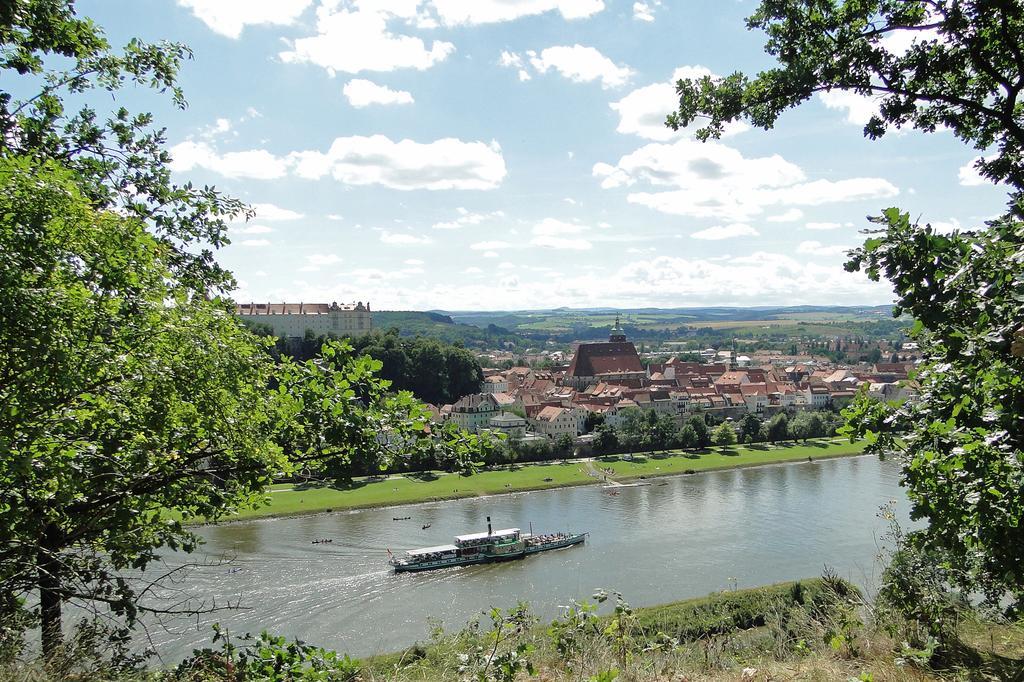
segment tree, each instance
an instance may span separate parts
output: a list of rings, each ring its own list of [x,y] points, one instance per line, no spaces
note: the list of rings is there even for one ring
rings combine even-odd
[[[595,451],[601,454],[605,454],[613,452],[618,449],[619,445],[618,435],[615,429],[606,424],[600,424],[595,431],[594,444]]]
[[[1024,436],[1024,352],[1022,251],[1024,225],[1024,108],[1019,101],[1024,85],[1024,4],[983,0],[823,0],[819,2],[765,0],[747,23],[768,33],[767,52],[781,63],[751,79],[737,72],[723,79],[678,82],[680,107],[667,121],[676,128],[706,116],[709,123],[698,133],[703,139],[720,135],[725,123],[742,118],[769,129],[783,112],[819,92],[837,89],[882,97],[878,111],[865,126],[865,136],[878,138],[891,128],[911,126],[928,133],[942,128],[984,153],[974,166],[983,177],[1007,184],[1011,194],[1009,211],[980,230],[941,235],[893,207],[872,220],[880,227],[851,257],[846,269],[891,281],[897,297],[894,315],[909,314],[916,320],[910,335],[918,344],[923,362],[916,375],[921,397],[903,405],[876,403],[863,393],[847,412],[850,435],[867,437],[871,452],[899,454],[914,518],[926,519],[929,525],[907,537],[928,556],[942,557],[961,590],[983,592],[993,605],[1008,594],[1017,613],[1024,609],[1024,506],[1021,501]],[[892,39],[916,37],[906,52],[894,49]]]
[[[269,439],[274,419],[273,396],[264,390],[273,366],[259,344],[215,303],[175,292],[165,250],[140,221],[94,211],[68,172],[53,164],[0,156],[0,250],[6,257],[0,275],[0,451],[0,583],[8,595],[39,589],[44,649],[52,652],[61,638],[60,605],[68,600],[106,602],[119,615],[135,616],[127,585],[116,573],[122,568],[146,566],[161,545],[191,550],[198,540],[177,522],[163,519],[163,509],[175,509],[186,517],[216,518],[253,499],[273,472],[286,467],[280,451]]]
[[[809,99],[814,93],[838,90],[881,98],[878,110],[865,125],[864,134],[874,140],[890,129],[910,126],[929,133],[943,127],[978,150],[995,150],[975,165],[982,176],[1019,188],[1024,187],[1024,119],[1018,99],[1024,85],[1024,7],[1020,3],[985,0],[764,0],[747,22],[749,28],[763,29],[769,37],[764,51],[779,61],[781,66],[760,72],[754,79],[738,72],[719,79],[680,80],[677,84],[680,108],[668,117],[668,125],[677,129],[704,118],[707,124],[696,133],[702,139],[721,136],[725,124],[740,119],[769,130],[784,111]],[[895,42],[907,37],[916,38],[905,52]]]
[[[588,411],[584,421],[584,433],[590,433],[594,431],[600,426],[604,424],[606,419],[604,414],[597,412]]]
[[[788,425],[789,435],[792,439],[806,441],[811,438],[819,437],[824,434],[824,422],[820,414],[815,411],[802,411],[795,416],[793,420],[790,420]]]
[[[755,414],[748,411],[740,421],[740,441],[744,443],[752,443],[760,439],[761,423],[760,418]]]
[[[703,448],[711,444],[711,439],[709,430],[706,421],[702,415],[693,415],[687,421],[687,425],[691,427],[695,433],[696,441],[692,447]]]
[[[651,430],[651,444],[653,449],[665,450],[673,446],[675,438],[676,427],[675,420],[671,415],[664,414],[662,415],[657,415]],[[651,412],[652,416],[656,413]]]
[[[193,519],[216,519],[264,500],[263,491],[273,475],[303,463],[322,464],[364,456],[384,461],[393,445],[401,442],[403,451],[436,445],[425,437],[426,411],[407,394],[394,394],[374,374],[380,363],[352,355],[344,345],[328,346],[316,362],[274,364],[264,345],[227,313],[223,301],[187,296],[175,289],[166,251],[140,220],[95,211],[76,186],[77,177],[53,163],[0,157],[0,250],[5,259],[0,275],[0,451],[0,582],[5,599],[37,591],[44,650],[50,653],[60,644],[62,604],[104,605],[131,625],[140,610],[155,610],[136,603],[137,592],[122,571],[147,567],[160,547],[192,551],[200,540],[181,523]]]
[[[620,431],[620,443],[631,451],[645,451],[650,449],[651,431],[646,415],[641,409],[633,408],[625,411],[622,425]]]
[[[785,412],[780,412],[764,423],[763,427],[764,431],[764,439],[773,444],[779,441],[786,440],[789,436],[789,419]]]
[[[683,449],[693,449],[699,447],[699,441],[698,436],[692,425],[687,423],[680,428],[676,435],[676,441],[679,447]]]
[[[919,345],[924,362],[914,375],[921,395],[905,404],[876,403],[862,393],[846,412],[853,435],[867,437],[871,452],[901,456],[902,478],[912,502],[912,517],[928,519],[928,526],[909,537],[927,552],[938,552],[960,570],[953,573],[962,588],[982,591],[994,606],[1009,592],[1014,610],[1024,609],[1024,510],[1020,493],[1024,484],[1024,384],[1024,302],[1024,226],[1019,213],[989,222],[986,230],[945,236],[911,222],[908,214],[891,209],[881,218],[887,229],[884,237],[872,238],[855,253],[848,267],[865,270],[874,280],[884,275],[893,282],[898,296],[897,312],[907,312],[916,320],[911,335]]]
[[[207,295],[231,289],[234,279],[214,261],[211,250],[226,244],[226,218],[250,213],[239,201],[222,195],[212,187],[195,188],[189,183],[180,186],[171,182],[163,129],[154,128],[151,114],[133,114],[120,105],[106,115],[93,108],[103,98],[88,98],[75,112],[67,102],[95,90],[114,94],[128,83],[168,93],[176,107],[187,106],[176,80],[181,61],[192,57],[189,49],[179,43],[130,41],[119,54],[111,49],[96,23],[76,16],[71,0],[11,0],[0,11],[0,81],[5,84],[0,96],[0,153],[56,160],[73,171],[83,194],[96,209],[116,209],[124,215],[143,220],[166,253],[167,263],[179,282]],[[26,93],[22,99],[14,99],[13,92]]]
[[[151,129],[151,117],[119,109],[102,124],[88,105],[69,117],[62,98],[97,88],[113,92],[129,81],[171,90],[176,102],[183,104],[173,80],[185,47],[132,42],[121,55],[113,55],[95,24],[76,18],[69,1],[15,0],[0,7],[0,68],[6,85],[23,76],[18,92],[40,83],[43,90],[20,101],[0,91],[0,610],[0,618],[31,609],[41,630],[44,654],[52,655],[62,640],[62,609],[68,601],[92,610],[104,607],[130,627],[141,611],[162,608],[137,602],[142,589],[123,574],[148,567],[161,547],[192,552],[200,541],[182,522],[223,517],[240,508],[263,503],[265,486],[277,474],[364,455],[382,463],[399,451],[429,451],[438,459],[457,462],[477,437],[443,431],[428,436],[426,411],[407,393],[394,394],[378,376],[379,362],[355,356],[346,344],[327,344],[316,361],[275,363],[267,345],[238,323],[220,294],[232,285],[231,275],[215,264],[210,249],[224,244],[224,217],[242,211],[242,205],[208,188],[172,185],[161,131]],[[71,61],[67,72],[47,69]]]
[[[712,441],[715,446],[728,446],[736,444],[737,440],[736,432],[731,423],[727,422],[722,422],[719,426],[715,428],[712,434]]]
[[[570,434],[561,434],[556,440],[554,444],[554,449],[558,456],[563,457],[568,457],[572,455],[575,443],[575,439]]]

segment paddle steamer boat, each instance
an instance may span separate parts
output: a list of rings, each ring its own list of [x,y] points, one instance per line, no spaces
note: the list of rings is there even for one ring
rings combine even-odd
[[[392,556],[389,562],[397,572],[422,571],[449,567],[519,559],[531,554],[577,545],[584,542],[587,533],[570,533],[564,532],[540,535],[522,532],[517,528],[492,531],[490,516],[487,517],[488,531],[456,536],[453,544],[409,550],[401,557]]]

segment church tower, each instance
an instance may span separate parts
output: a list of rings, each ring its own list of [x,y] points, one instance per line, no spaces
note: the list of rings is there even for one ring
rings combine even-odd
[[[627,339],[623,330],[620,325],[619,315],[617,313],[615,324],[611,331],[609,338],[609,342],[626,342]]]

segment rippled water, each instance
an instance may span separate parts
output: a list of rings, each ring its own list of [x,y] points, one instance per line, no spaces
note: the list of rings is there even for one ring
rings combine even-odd
[[[217,620],[239,633],[263,628],[357,655],[392,651],[427,636],[431,617],[455,629],[488,606],[506,607],[526,599],[543,618],[553,617],[568,600],[587,598],[599,587],[621,591],[630,603],[638,606],[702,595],[735,585],[741,587],[818,575],[826,564],[860,585],[871,585],[877,572],[875,559],[886,524],[877,516],[880,506],[893,499],[904,519],[907,506],[895,465],[868,456],[691,475],[650,481],[651,485],[617,488],[617,496],[594,486],[393,508],[238,523],[202,529],[207,556],[233,559],[229,565],[196,569],[183,586],[210,601],[239,601],[249,610],[219,613],[196,624],[177,623],[170,631],[151,627],[152,640],[165,660],[173,660],[210,641],[209,623]],[[537,555],[521,561],[447,569],[416,574],[394,574],[386,564],[387,552],[450,542],[453,535],[484,529],[489,514],[497,528],[513,527],[591,532],[585,545]],[[334,538],[331,544],[310,544],[315,538]],[[392,521],[392,517],[410,515],[411,521]]]

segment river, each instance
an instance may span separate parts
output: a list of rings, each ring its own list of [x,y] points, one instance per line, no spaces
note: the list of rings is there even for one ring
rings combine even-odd
[[[182,588],[212,603],[240,602],[247,610],[221,612],[194,622],[150,627],[151,639],[165,661],[176,661],[196,647],[210,644],[209,623],[217,620],[237,633],[265,629],[358,656],[393,651],[428,636],[432,618],[454,630],[489,606],[507,607],[525,599],[542,618],[553,618],[571,599],[586,599],[598,588],[620,591],[634,607],[702,595],[718,590],[819,575],[825,565],[858,584],[871,586],[877,578],[876,557],[887,525],[878,515],[881,506],[895,499],[899,518],[906,520],[908,507],[895,464],[870,457],[855,457],[715,472],[652,480],[645,486],[608,489],[592,486],[400,507],[251,521],[201,528],[207,558],[231,563],[192,570]],[[589,531],[586,545],[534,556],[521,561],[396,575],[387,567],[387,552],[447,543],[453,535],[485,529],[485,516],[491,516],[496,528]],[[330,544],[310,544],[317,538],[333,538]]]

